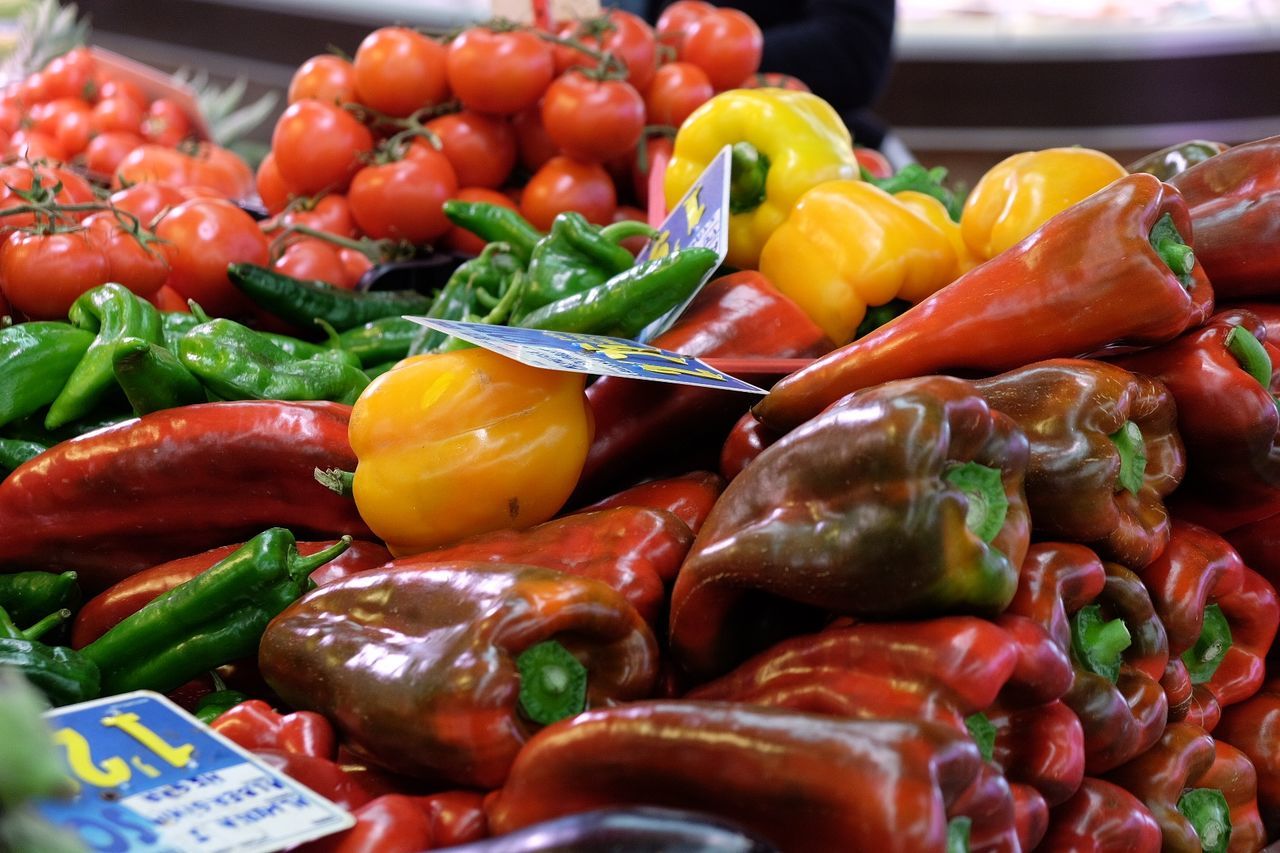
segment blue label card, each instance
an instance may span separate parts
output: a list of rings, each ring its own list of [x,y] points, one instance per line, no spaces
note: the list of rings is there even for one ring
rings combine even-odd
[[[90,850],[109,851],[267,853],[355,826],[354,816],[217,734],[163,696],[147,691],[138,691],[52,710],[45,715],[69,772],[80,788],[73,799],[40,801],[36,807],[49,821],[78,835]]]
[[[671,210],[655,238],[649,242],[637,256],[637,263],[666,256],[676,250],[693,247],[709,248],[717,251],[721,264],[727,255],[728,241],[731,148],[726,145],[711,162],[676,206]],[[686,301],[647,326],[637,338],[641,341],[649,341],[672,325],[696,294],[715,272],[713,268]]]
[[[764,395],[766,391],[713,368],[696,357],[676,353],[621,338],[491,325],[408,316],[407,319],[532,366],[548,369],[602,375],[610,375]]]

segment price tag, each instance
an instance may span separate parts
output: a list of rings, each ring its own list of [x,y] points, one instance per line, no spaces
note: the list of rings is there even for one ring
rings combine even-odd
[[[408,316],[409,320],[456,337],[529,365],[541,368],[601,375],[609,375],[757,394],[768,392],[712,367],[700,359],[620,338],[431,319],[426,317]]]
[[[39,801],[37,808],[48,820],[78,835],[90,850],[160,853],[214,852],[266,853],[346,829],[356,822],[351,814],[274,769],[205,726],[163,696],[147,691],[138,691],[52,710],[45,715],[70,774],[80,787],[74,799]]]

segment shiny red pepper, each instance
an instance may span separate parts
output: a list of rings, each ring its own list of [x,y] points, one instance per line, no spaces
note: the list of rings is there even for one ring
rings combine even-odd
[[[623,506],[639,506],[669,511],[682,520],[696,536],[725,486],[725,481],[717,474],[706,471],[695,471],[669,478],[645,482],[624,490],[583,508],[580,512],[593,511]]]
[[[252,751],[267,764],[291,777],[327,799],[350,811],[358,809],[374,797],[354,778],[348,774],[336,763],[328,759],[300,753],[274,749],[257,749]]]
[[[401,794],[386,794],[373,799],[354,810],[356,825],[351,829],[313,841],[292,849],[291,853],[419,853],[478,841],[488,837],[487,824],[482,807],[483,794],[465,791],[452,791],[426,796],[413,796]]]
[[[1218,726],[1214,733],[1216,740],[1230,744],[1243,752],[1254,766],[1257,776],[1259,810],[1269,838],[1280,836],[1280,680],[1272,678],[1253,697],[1224,709]]]
[[[719,465],[721,475],[727,480],[733,480],[752,461],[770,445],[782,436],[769,429],[750,412],[742,416],[730,431],[721,450]]]
[[[1160,827],[1144,804],[1123,788],[1101,779],[1085,778],[1077,792],[1067,801],[1052,810],[1048,832],[1042,842],[1042,849],[1056,853],[1160,853],[1162,840]]]
[[[210,724],[211,728],[248,750],[268,749],[333,760],[337,754],[337,743],[333,728],[327,719],[313,712],[303,711],[281,714],[261,700],[248,700],[233,707],[219,716]]]
[[[984,710],[984,716],[996,728],[993,761],[1002,768],[1010,782],[1026,785],[1036,790],[1050,808],[1070,798],[1079,787],[1084,775],[1084,745],[1083,732],[1078,717],[1063,702],[1056,700],[1042,705],[1011,709],[999,703]]]

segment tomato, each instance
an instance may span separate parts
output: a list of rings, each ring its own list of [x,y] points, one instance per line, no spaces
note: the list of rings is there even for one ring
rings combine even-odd
[[[45,101],[49,99],[49,89],[45,74],[41,72],[34,72],[18,82],[15,95],[18,101],[28,108]]]
[[[645,123],[645,108],[643,99],[631,84],[618,80],[595,80],[578,71],[570,71],[559,78],[548,88],[542,104],[541,117],[548,134],[566,156],[585,161],[604,161],[634,148],[641,136]]]
[[[451,42],[446,59],[448,82],[455,95],[467,109],[489,114],[510,115],[534,106],[555,75],[555,63],[550,47],[534,33],[523,31],[496,32],[482,27],[473,27],[466,30]]]
[[[80,205],[92,202],[96,199],[91,185],[80,175],[59,167],[40,164],[33,166],[22,162],[0,168],[0,211],[27,206],[33,203],[42,204],[53,202],[62,205]],[[36,217],[31,213],[14,213],[0,216],[0,224],[9,227],[26,227],[35,223]],[[59,223],[64,224],[70,221],[77,221],[89,215],[88,210],[65,214]],[[41,192],[33,192],[38,178]],[[34,196],[30,201],[22,196]]]
[[[659,68],[645,96],[648,119],[651,124],[679,127],[696,108],[710,99],[715,93],[709,77],[699,66],[686,62],[672,62]]]
[[[230,150],[210,142],[203,142],[196,146],[191,158],[189,185],[207,187],[232,200],[247,198],[255,187],[255,175],[244,160]]]
[[[284,209],[293,194],[284,181],[276,166],[274,154],[268,152],[260,163],[255,176],[255,184],[259,197],[269,214],[277,214]]]
[[[431,241],[446,233],[451,224],[441,209],[442,204],[457,192],[457,180],[447,157],[431,148],[425,146],[411,157],[385,164],[365,167],[352,180],[348,198],[353,218],[364,233],[377,239],[403,239],[415,243]]]
[[[540,107],[535,107],[517,114],[512,120],[512,126],[516,134],[519,161],[524,168],[532,172],[542,167],[546,162],[560,153],[555,143],[547,133],[542,121]]]
[[[140,183],[117,191],[110,196],[108,200],[113,207],[133,215],[143,227],[152,227],[157,217],[169,209],[177,206],[187,200],[180,190],[169,185],[152,182]]]
[[[859,146],[854,146],[853,152],[860,167],[868,172],[873,177],[879,179],[891,177],[894,173],[893,167],[889,160],[877,150]]]
[[[0,286],[14,308],[37,320],[65,320],[72,303],[83,293],[110,280],[110,265],[106,254],[85,230],[39,234],[17,230],[8,235],[0,249]]]
[[[380,112],[397,117],[406,117],[421,108],[443,102],[448,96],[445,66],[446,48],[424,35],[403,27],[383,27],[368,34],[358,47],[354,59],[355,90],[360,102]]]
[[[52,136],[56,134],[57,128],[65,115],[73,112],[91,114],[91,108],[83,99],[72,97],[62,97],[33,106],[29,112],[29,126],[32,130]]]
[[[440,138],[442,152],[453,166],[459,185],[496,188],[506,180],[515,164],[517,153],[516,133],[509,122],[504,119],[467,111],[439,117],[428,122],[425,127]],[[416,141],[409,152],[424,145],[426,141]]]
[[[287,186],[298,195],[314,195],[329,191],[343,191],[361,166],[361,157],[373,149],[374,141],[371,132],[349,112],[335,105],[315,100],[303,100],[289,106],[280,117],[273,132],[271,146],[277,170]]]
[[[83,222],[85,228],[106,254],[109,264],[109,280],[122,284],[138,295],[146,297],[156,292],[165,282],[169,273],[169,265],[161,246],[157,244],[148,246],[141,242],[130,227],[112,212],[103,211],[92,215]]]
[[[85,109],[67,111],[59,119],[53,134],[59,144],[68,158],[73,157],[83,151],[88,144],[94,132],[91,111]]]
[[[699,0],[678,0],[663,10],[656,23],[656,32],[658,41],[675,49],[679,57],[685,35],[694,23],[717,9],[710,3]]]
[[[338,250],[338,255],[344,266],[348,286],[354,287],[368,270],[374,265],[367,255],[354,249],[343,247]]]
[[[562,37],[574,39],[595,50],[607,51],[623,62],[628,72],[627,81],[642,93],[647,88],[657,68],[657,38],[652,28],[641,18],[629,12],[613,8],[599,18],[578,22],[565,22],[557,33]],[[557,74],[561,74],[575,66],[596,67],[596,61],[583,52],[564,45],[557,45],[554,50]]]
[[[306,60],[295,72],[288,87],[287,102],[291,104],[304,99],[313,99],[342,105],[356,100],[355,71],[352,63],[341,57],[331,54],[321,54]]]
[[[747,77],[744,81],[740,82],[736,88],[780,88],[793,91],[810,92],[810,88],[801,80],[791,75],[774,72],[757,72]]]
[[[295,239],[289,243],[282,254],[273,262],[272,267],[276,271],[299,279],[324,281],[348,289],[354,282],[348,283],[347,270],[334,245],[313,238]]]
[[[8,317],[12,320],[13,311],[6,298],[1,287],[0,289],[0,318]]]
[[[134,149],[119,163],[111,185],[116,188],[147,182],[162,183],[176,188],[190,184],[191,158],[174,148],[152,143],[146,143]]]
[[[718,91],[731,89],[759,69],[763,50],[763,33],[753,19],[745,13],[731,8],[719,8],[697,19],[687,31],[680,53],[680,59],[697,65],[707,72],[713,86]]]
[[[23,109],[18,104],[8,101],[0,101],[0,129],[7,134],[13,134],[20,128],[24,119]]]
[[[185,298],[170,286],[165,285],[147,298],[159,310],[165,312],[179,312],[190,313],[190,308]]]
[[[210,315],[227,316],[248,310],[250,303],[228,279],[227,268],[230,263],[250,263],[265,266],[270,262],[268,240],[251,216],[230,202],[212,199],[195,199],[184,202],[171,210],[156,226],[156,233],[164,242],[171,270],[166,283],[185,297],[195,299]]]
[[[50,61],[43,70],[46,98],[70,98],[87,99],[92,96],[94,88],[95,63],[93,58],[86,47],[78,47]]]
[[[457,253],[474,256],[479,255],[487,242],[470,231],[453,225],[445,236],[445,245]],[[491,204],[514,210],[518,209],[516,204],[504,194],[491,189],[478,187],[465,187],[456,193],[455,198],[462,201]]]
[[[58,162],[67,160],[67,155],[59,143],[52,135],[33,130],[22,128],[12,134],[7,147],[7,153],[13,155],[18,159],[33,162],[41,161]]]
[[[603,225],[610,223],[617,206],[616,189],[607,171],[597,163],[583,163],[564,156],[556,156],[534,174],[525,187],[521,197],[521,213],[536,227],[544,231],[549,230],[556,214],[568,210],[576,210],[593,223]]]
[[[120,95],[99,100],[92,109],[92,125],[97,134],[115,131],[124,131],[136,134],[140,133],[145,109],[139,106],[127,96]]]
[[[142,90],[136,84],[123,79],[100,76],[98,80],[96,96],[99,103],[104,100],[119,98],[123,98],[133,102],[141,114],[147,110],[150,100]]]
[[[190,119],[177,103],[167,98],[158,98],[150,104],[142,124],[142,134],[150,142],[173,147],[190,135],[192,131]]]
[[[85,166],[92,173],[106,180],[108,176],[115,175],[118,168],[128,154],[146,142],[139,134],[125,131],[107,131],[96,136],[89,142],[84,151]]]
[[[297,199],[291,207],[280,214],[271,226],[263,226],[269,232],[289,225],[303,225],[313,229],[344,237],[356,237],[357,231],[347,198],[341,194],[329,194],[318,198]]]

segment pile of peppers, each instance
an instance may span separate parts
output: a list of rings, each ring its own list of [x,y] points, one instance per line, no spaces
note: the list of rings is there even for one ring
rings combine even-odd
[[[693,249],[636,265],[620,240],[653,233],[636,222],[600,228],[566,212],[542,235],[509,210],[451,200],[445,213],[488,243],[436,293],[345,293],[242,265],[230,273],[250,299],[300,329],[322,322],[328,341],[304,341],[193,313],[169,316],[112,284],[85,293],[64,323],[23,323],[0,330],[0,462],[0,657],[57,705],[143,688],[167,693],[220,733],[355,814],[355,828],[298,849],[316,851],[595,849],[610,842],[749,851],[1255,851],[1280,838],[1280,473],[1280,283],[1273,237],[1280,198],[1280,137],[1230,148],[1194,142],[1125,168],[1097,152],[1058,148],[1005,161],[961,205],[921,170],[876,183],[857,179],[830,116],[803,97],[726,93],[751,121],[739,136],[703,109],[676,138],[669,189],[722,143],[734,146],[734,258],[751,267],[712,279],[654,344],[702,357],[808,360],[757,399],[715,390],[537,370],[421,327],[404,314],[633,337],[690,297],[716,257]],[[758,126],[766,121],[805,130],[804,159],[788,163]],[[786,200],[768,197],[769,170],[786,166]],[[1053,172],[1049,196],[1030,193],[1035,169]]]

